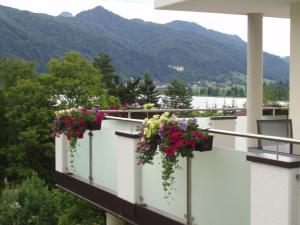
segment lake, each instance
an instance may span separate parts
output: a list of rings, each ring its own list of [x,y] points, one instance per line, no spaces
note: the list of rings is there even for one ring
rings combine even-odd
[[[209,97],[197,96],[193,96],[192,104],[193,108],[223,108],[224,105],[227,106],[238,108],[246,107],[245,106],[246,102],[246,98],[241,98],[221,97]]]

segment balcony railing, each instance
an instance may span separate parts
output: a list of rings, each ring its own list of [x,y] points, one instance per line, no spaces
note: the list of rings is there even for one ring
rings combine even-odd
[[[262,184],[257,183],[255,167],[252,163],[262,162],[268,166],[278,166],[282,168],[298,168],[300,164],[297,157],[290,158],[282,155],[273,155],[264,156],[254,153],[250,154],[244,149],[237,149],[233,147],[225,147],[220,144],[214,146],[212,152],[195,152],[194,158],[190,160],[181,158],[179,164],[181,169],[176,171],[174,187],[170,198],[166,199],[162,187],[160,155],[156,155],[153,165],[138,166],[135,159],[135,149],[137,141],[137,134],[141,131],[142,120],[114,117],[108,117],[103,121],[101,130],[84,133],[84,138],[79,140],[77,150],[72,158],[69,152],[66,156],[66,141],[63,136],[57,140],[57,159],[59,172],[68,173],[74,178],[98,188],[127,201],[140,206],[165,217],[170,218],[180,224],[191,224],[200,225],[204,224],[217,225],[256,225],[260,223],[253,223],[255,208],[253,201],[258,201],[257,194],[253,188],[258,188]],[[263,139],[300,145],[300,140],[244,133],[210,128],[210,133],[227,137]],[[294,205],[300,204],[300,194],[299,185],[296,181],[297,170],[293,172],[295,176],[293,183],[294,194],[298,194],[297,203],[288,203]],[[299,218],[296,223],[290,225],[300,225]],[[282,210],[286,210],[287,205],[282,205]],[[64,164],[60,158],[65,158],[66,164]],[[277,180],[271,180],[269,186]],[[265,218],[262,214],[257,216],[261,218]],[[277,171],[269,171],[273,173],[276,175]],[[266,209],[267,214],[272,209]],[[116,135],[117,131],[123,135]],[[270,205],[271,208],[273,203],[265,203]],[[126,220],[126,216],[120,216]],[[206,118],[201,121],[205,123]],[[133,223],[132,219],[127,220]],[[206,124],[211,124],[206,120]],[[258,209],[262,205],[257,205]],[[284,195],[285,199],[289,197]],[[233,140],[234,146],[236,142]]]

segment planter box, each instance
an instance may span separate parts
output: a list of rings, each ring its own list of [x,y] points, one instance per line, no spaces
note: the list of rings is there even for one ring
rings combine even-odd
[[[87,129],[90,130],[101,130],[101,121],[100,124],[95,123],[97,122],[89,122],[87,125]]]
[[[209,135],[207,141],[202,145],[200,145],[196,146],[195,151],[203,152],[207,151],[211,151],[213,147],[213,136]]]

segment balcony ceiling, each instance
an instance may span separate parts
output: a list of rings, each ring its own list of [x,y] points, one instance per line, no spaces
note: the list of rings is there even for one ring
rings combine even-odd
[[[296,2],[300,2],[300,0],[155,0],[155,9],[172,10],[185,11],[204,12],[217,13],[230,14],[245,15],[251,13],[263,13],[266,17],[290,18],[290,4]]]

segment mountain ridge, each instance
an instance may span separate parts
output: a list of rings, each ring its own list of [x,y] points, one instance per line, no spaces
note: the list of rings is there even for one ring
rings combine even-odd
[[[126,78],[133,76],[141,76],[146,71],[151,72],[156,79],[166,83],[173,78],[178,77],[190,82],[195,82],[201,80],[208,80],[220,82],[232,81],[236,74],[246,74],[246,54],[247,46],[245,42],[236,35],[230,35],[208,29],[195,23],[183,21],[175,21],[165,24],[158,24],[137,19],[126,19],[99,6],[95,8],[81,12],[72,17],[65,17],[59,16],[55,17],[44,14],[37,14],[26,11],[22,11],[11,8],[0,6],[0,18],[1,40],[0,47],[2,55],[15,55],[30,60],[35,60],[41,63],[40,69],[45,70],[47,61],[52,57],[58,57],[67,51],[78,51],[90,59],[101,53],[106,53],[112,56],[112,61],[121,77]],[[281,58],[264,52],[264,60],[265,64],[264,71],[266,79],[288,81],[288,62]],[[184,70],[175,70],[176,66]]]

